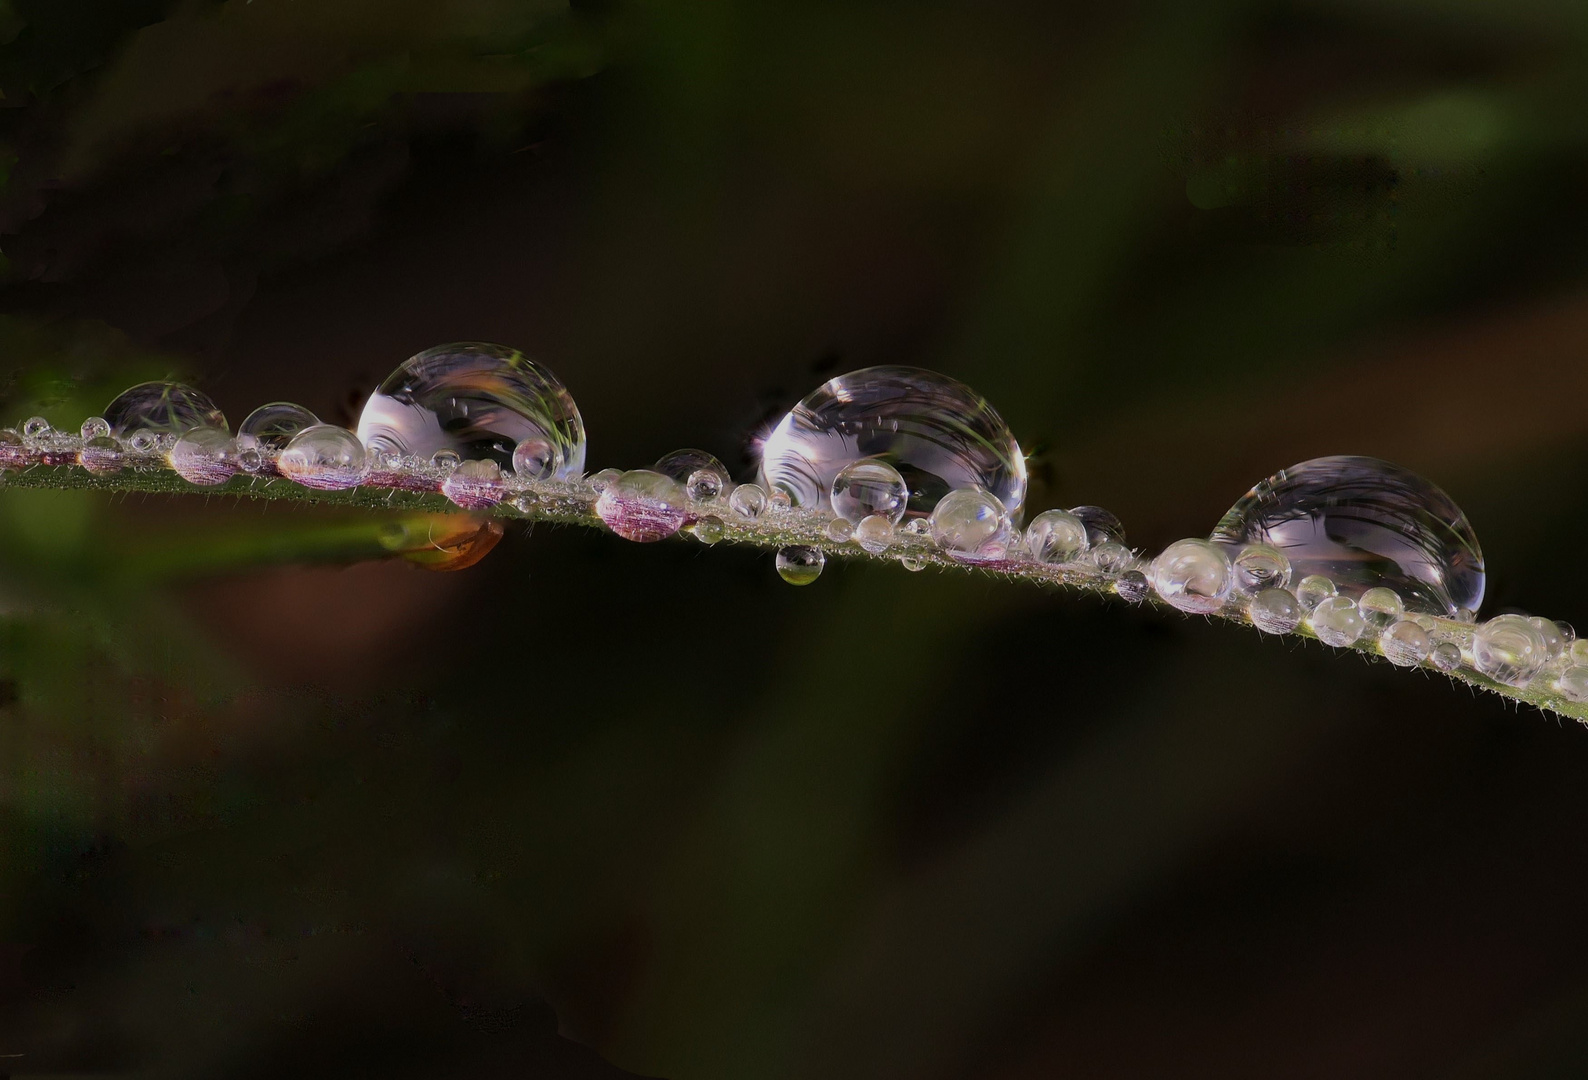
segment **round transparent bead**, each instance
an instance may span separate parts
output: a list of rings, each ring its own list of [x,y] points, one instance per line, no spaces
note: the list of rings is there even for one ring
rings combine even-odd
[[[1558,631],[1561,635],[1565,646],[1569,647],[1576,642],[1577,638],[1575,628],[1568,622],[1561,620],[1556,620],[1555,624]]]
[[[317,424],[304,429],[292,438],[277,459],[276,468],[282,475],[304,487],[320,490],[346,490],[358,486],[367,476],[367,455],[364,445],[354,433],[337,425]]]
[[[824,534],[828,539],[838,543],[847,542],[855,534],[855,526],[843,518],[831,518],[824,527]]]
[[[724,486],[724,482],[720,475],[711,469],[701,469],[691,473],[686,482],[686,493],[691,500],[697,502],[711,502],[719,498]]]
[[[1299,624],[1303,614],[1301,607],[1295,596],[1289,590],[1281,588],[1271,588],[1260,591],[1252,597],[1248,610],[1248,615],[1252,622],[1260,631],[1270,634],[1286,634],[1294,631]]]
[[[1328,645],[1342,647],[1354,644],[1367,628],[1366,622],[1362,616],[1355,601],[1348,597],[1336,595],[1321,600],[1311,611],[1309,621],[1318,639]]]
[[[446,476],[441,487],[442,494],[456,505],[464,509],[486,509],[496,505],[506,494],[506,488],[501,468],[494,459],[465,461]]]
[[[825,565],[825,556],[820,549],[802,544],[781,548],[776,555],[776,570],[783,580],[794,585],[807,585],[815,581],[820,576]]]
[[[28,417],[23,423],[21,430],[23,437],[30,440],[39,440],[53,433],[53,429],[47,420],[41,416]]]
[[[1170,545],[1151,564],[1151,582],[1158,595],[1174,607],[1191,613],[1208,614],[1220,611],[1229,595],[1232,583],[1232,571],[1230,559],[1221,546],[1200,539],[1186,539]]]
[[[650,470],[632,470],[623,474],[602,492],[595,505],[596,512],[614,533],[634,542],[654,542],[675,534],[684,522],[687,497],[681,484],[669,476]]]
[[[1559,625],[1555,621],[1540,617],[1533,617],[1529,620],[1539,632],[1544,642],[1547,659],[1551,660],[1561,655],[1568,645],[1568,639],[1561,633]]]
[[[872,554],[880,554],[892,544],[894,536],[894,527],[892,522],[883,514],[872,514],[862,519],[854,528],[853,537],[861,548]]]
[[[748,483],[734,488],[729,497],[729,508],[738,516],[752,520],[757,519],[765,510],[768,500],[767,493],[758,484]]]
[[[1554,681],[1555,690],[1568,700],[1577,703],[1588,702],[1588,666],[1574,664],[1569,666],[1558,675]]]
[[[444,448],[434,452],[429,459],[429,463],[432,468],[442,471],[450,471],[459,467],[463,460],[458,452],[450,448]]]
[[[1422,663],[1432,651],[1433,644],[1427,631],[1412,620],[1400,620],[1391,625],[1379,638],[1380,647],[1385,657],[1397,666],[1410,667]]]
[[[719,542],[725,534],[725,524],[722,519],[714,515],[707,515],[697,520],[694,524],[692,530],[695,539],[708,546]]]
[[[533,492],[521,492],[509,500],[511,506],[520,513],[528,515],[539,505],[539,499]]]
[[[551,480],[559,474],[562,464],[558,449],[554,443],[537,435],[532,435],[520,440],[514,447],[511,459],[512,469],[517,476],[530,482],[543,482]]]
[[[669,476],[683,486],[687,497],[693,501],[711,501],[730,485],[729,472],[717,457],[704,450],[685,448],[666,454],[654,464],[653,471]]]
[[[846,465],[833,479],[830,491],[830,505],[836,516],[857,524],[871,516],[881,516],[891,525],[897,524],[905,516],[910,494],[902,475],[891,464],[880,458],[864,458]]]
[[[780,488],[771,490],[768,496],[768,508],[775,513],[787,512],[794,505],[788,492]]]
[[[1130,568],[1135,561],[1135,554],[1121,542],[1106,540],[1093,546],[1089,553],[1092,561],[1099,571],[1107,575],[1116,575]]]
[[[901,557],[899,562],[907,571],[918,572],[925,568],[927,564],[926,560],[922,557],[915,555],[907,555]]]
[[[905,522],[901,527],[901,531],[909,535],[926,538],[930,538],[930,522],[924,518],[914,518]]]
[[[1365,590],[1357,602],[1359,610],[1370,628],[1376,631],[1384,630],[1402,618],[1404,607],[1401,597],[1393,590],[1386,587],[1376,587]]]
[[[1113,583],[1113,588],[1116,594],[1129,603],[1138,604],[1144,601],[1152,590],[1146,575],[1138,570],[1128,570],[1121,574]]]
[[[1036,515],[1027,526],[1025,532],[1026,545],[1032,557],[1038,562],[1050,564],[1075,562],[1090,546],[1086,525],[1078,518],[1066,510],[1052,509]]]
[[[170,462],[172,469],[189,482],[201,486],[214,486],[223,484],[238,471],[235,442],[224,428],[196,427],[183,434],[170,452]]]
[[[1289,585],[1292,571],[1289,561],[1283,553],[1270,545],[1256,543],[1243,546],[1232,556],[1233,591],[1241,594],[1250,596],[1269,588],[1282,589]]]
[[[1301,579],[1295,590],[1297,600],[1303,611],[1309,613],[1322,601],[1337,596],[1337,588],[1332,580],[1321,575],[1310,575]]]
[[[320,423],[318,417],[307,409],[289,402],[273,402],[254,409],[238,426],[237,443],[241,450],[251,449],[279,453],[301,432]]]
[[[80,437],[86,442],[97,439],[110,437],[111,431],[109,423],[101,417],[95,416],[84,420],[80,427]]]
[[[1546,641],[1542,633],[1526,616],[1506,614],[1488,620],[1477,629],[1472,646],[1473,663],[1477,670],[1498,682],[1515,686],[1525,686],[1543,667],[1549,659]]]
[[[102,416],[110,426],[110,434],[130,444],[136,435],[147,434],[150,438],[147,447],[133,447],[145,453],[161,445],[162,437],[169,444],[185,432],[201,427],[230,430],[225,416],[207,395],[184,384],[166,381],[153,381],[135,385],[122,392],[103,411]]]
[[[1429,656],[1430,663],[1437,669],[1443,672],[1452,672],[1459,668],[1462,662],[1462,656],[1460,648],[1451,642],[1441,642],[1433,647]]]
[[[124,464],[124,455],[121,445],[114,439],[106,435],[87,438],[78,454],[78,463],[85,470],[96,475],[111,475],[120,471]]]
[[[588,483],[591,489],[598,494],[606,490],[608,486],[622,476],[622,471],[614,468],[607,468],[599,471],[590,477]]]
[[[1069,513],[1085,526],[1089,546],[1094,547],[1110,541],[1123,545],[1126,538],[1124,526],[1118,517],[1104,508],[1091,505],[1083,505],[1070,508]]]
[[[958,558],[972,560],[996,560],[1004,557],[1012,526],[1003,503],[990,493],[978,486],[952,491],[939,500],[929,518],[931,534],[938,547]]]

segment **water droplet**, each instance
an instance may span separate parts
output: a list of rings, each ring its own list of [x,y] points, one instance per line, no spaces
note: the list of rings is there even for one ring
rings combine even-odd
[[[1308,575],[1299,582],[1296,589],[1296,596],[1303,612],[1310,613],[1321,601],[1336,596],[1338,591],[1333,581],[1323,575]]]
[[[213,486],[223,484],[239,470],[236,460],[236,444],[226,429],[215,427],[195,427],[181,436],[169,454],[172,469],[189,482],[201,486]]]
[[[1124,526],[1118,517],[1100,506],[1084,505],[1071,508],[1069,513],[1082,522],[1086,528],[1089,546],[1095,547],[1109,541],[1124,544],[1126,539]]]
[[[111,432],[109,423],[101,417],[96,416],[85,419],[80,426],[80,436],[85,442],[110,436]]]
[[[506,487],[500,466],[493,460],[473,460],[464,462],[446,476],[441,486],[442,494],[457,506],[466,509],[486,509],[498,504],[506,494]]]
[[[551,478],[565,481],[583,472],[586,453],[586,432],[574,400],[562,383],[547,369],[512,349],[487,343],[458,343],[425,350],[401,364],[380,386],[365,405],[358,422],[358,435],[369,449],[434,461],[438,451],[450,451],[459,460],[491,460],[503,469],[514,468],[513,454],[520,441],[537,438],[552,446],[558,463]]]
[[[1515,686],[1525,686],[1543,667],[1549,658],[1545,639],[1539,630],[1527,617],[1505,613],[1490,619],[1478,628],[1472,646],[1473,663],[1477,670],[1498,682]]]
[[[1174,607],[1192,613],[1207,614],[1220,611],[1230,593],[1233,577],[1230,559],[1222,548],[1208,541],[1197,539],[1186,539],[1170,545],[1151,564],[1151,582],[1157,594]]]
[[[824,535],[833,542],[842,543],[848,541],[853,535],[855,531],[855,526],[843,518],[833,518],[828,521],[824,528]]]
[[[686,496],[693,501],[708,502],[716,499],[731,483],[728,471],[714,455],[700,449],[680,449],[665,455],[654,464],[653,470],[674,479],[684,487]]]
[[[1476,610],[1483,598],[1485,578],[1481,551],[1466,517],[1445,493],[1416,474],[1374,458],[1341,456],[1312,459],[1276,473],[1243,496],[1219,522],[1211,538],[1224,543],[1267,543],[1284,552],[1298,575],[1327,575],[1346,595],[1357,597],[1368,588],[1385,585],[1399,593],[1408,610],[1449,617],[1462,608]]]
[[[1461,648],[1450,642],[1441,642],[1433,647],[1429,657],[1431,664],[1437,669],[1443,672],[1449,672],[1454,671],[1460,667],[1462,660]]]
[[[854,528],[853,537],[862,549],[873,554],[880,554],[892,544],[894,537],[894,527],[892,522],[883,514],[872,514],[862,519]]]
[[[1347,596],[1334,595],[1321,600],[1311,611],[1310,623],[1318,639],[1326,644],[1339,647],[1348,646],[1356,642],[1367,627],[1355,600]]]
[[[230,431],[225,416],[207,395],[184,384],[162,381],[138,384],[122,392],[104,410],[103,417],[110,426],[112,435],[144,453],[162,444],[171,445],[184,433],[199,427]],[[149,435],[147,446],[140,446],[137,436]]]
[[[28,463],[28,453],[21,435],[13,429],[0,429],[0,470],[18,470]]]
[[[930,537],[930,524],[927,518],[913,518],[908,520],[900,527],[900,531],[911,536],[925,538]]]
[[[437,470],[448,472],[457,468],[462,464],[463,459],[457,451],[449,448],[444,448],[433,453],[429,460],[430,466]],[[393,452],[383,448],[380,453],[389,453]]]
[[[1090,558],[1099,571],[1110,576],[1119,574],[1130,568],[1135,561],[1135,554],[1120,541],[1106,540],[1092,547]]]
[[[709,546],[719,542],[725,534],[725,524],[722,519],[714,515],[707,515],[697,520],[692,529],[693,534],[698,541]]]
[[[1128,570],[1121,574],[1115,581],[1113,586],[1115,593],[1128,602],[1135,604],[1144,601],[1150,593],[1150,586],[1147,576],[1139,570]]]
[[[1554,689],[1568,700],[1577,703],[1588,702],[1588,666],[1578,665],[1570,665],[1554,680]]]
[[[536,436],[529,436],[519,441],[514,448],[511,460],[512,469],[517,476],[527,481],[540,482],[552,480],[561,465],[556,448],[549,440]]]
[[[767,506],[767,493],[755,483],[740,485],[733,490],[729,498],[730,509],[739,516],[751,520],[758,518]]]
[[[52,433],[52,427],[44,417],[34,416],[24,420],[22,427],[22,435],[29,440],[37,440],[45,438]]]
[[[1048,564],[1073,562],[1089,548],[1089,541],[1086,525],[1073,514],[1065,510],[1051,509],[1036,515],[1025,529],[1026,544],[1033,558],[1039,562]]]
[[[78,454],[78,464],[87,471],[96,475],[112,475],[123,469],[124,457],[122,446],[114,439],[103,435],[87,439]]]
[[[343,490],[355,487],[367,476],[367,458],[365,447],[354,433],[337,425],[317,424],[304,429],[291,439],[276,461],[277,470],[284,476],[305,487],[320,490]]]
[[[1562,637],[1564,647],[1568,648],[1577,641],[1577,635],[1575,629],[1570,623],[1562,620],[1556,620],[1555,624]]]
[[[1432,651],[1433,643],[1427,631],[1411,619],[1394,622],[1381,636],[1379,640],[1381,651],[1392,664],[1404,667],[1416,666],[1424,661]]]
[[[901,475],[910,493],[907,514],[925,517],[950,491],[975,486],[988,490],[1011,515],[1020,509],[1026,490],[1025,458],[1006,424],[985,399],[960,382],[934,372],[912,367],[885,366],[862,369],[830,380],[796,405],[769,434],[762,448],[761,479],[767,488],[786,490],[799,506],[830,509],[833,480],[844,467],[862,458],[882,458]]]
[[[672,478],[650,470],[633,470],[625,473],[602,492],[595,505],[596,512],[614,533],[635,542],[656,542],[676,533],[685,520],[686,495],[681,485]]]
[[[510,504],[514,509],[523,514],[530,514],[539,504],[539,498],[532,492],[523,492],[516,495],[510,500]]]
[[[821,574],[826,562],[824,553],[820,549],[810,546],[796,545],[781,548],[776,555],[776,566],[778,574],[787,582],[794,585],[807,585],[815,581]]]
[[[972,560],[996,560],[1004,557],[1012,527],[1005,505],[993,494],[979,487],[968,487],[949,492],[937,502],[929,518],[931,534],[938,547],[958,558]]]
[[[837,516],[852,523],[858,523],[868,516],[880,515],[892,526],[903,519],[909,499],[909,491],[902,476],[891,464],[881,458],[866,458],[851,463],[839,471],[831,484],[830,505]]]
[[[1530,621],[1539,632],[1544,642],[1547,659],[1551,660],[1561,655],[1564,651],[1568,643],[1560,628],[1554,621],[1541,617],[1532,617]]]
[[[287,402],[273,402],[261,406],[252,411],[238,427],[237,441],[239,448],[278,453],[283,450],[297,434],[320,423],[318,417],[303,407]]]
[[[913,572],[918,572],[924,569],[927,564],[926,559],[917,555],[908,555],[900,557],[899,563],[908,571]]]
[[[1375,630],[1382,630],[1399,620],[1404,613],[1404,607],[1401,597],[1394,590],[1380,586],[1365,590],[1358,601],[1358,608],[1369,627]]]
[[[588,483],[591,489],[599,494],[604,491],[615,481],[621,477],[623,471],[613,468],[607,468],[601,470],[590,477]]]
[[[1295,596],[1285,588],[1271,588],[1260,591],[1252,598],[1248,611],[1251,621],[1260,631],[1270,634],[1286,634],[1295,630],[1303,614],[1301,606]]]
[[[137,453],[144,454],[150,453],[157,449],[160,438],[155,432],[147,430],[140,430],[132,434],[127,438],[126,443],[129,448]]]
[[[1277,549],[1265,544],[1248,544],[1236,552],[1232,560],[1234,590],[1245,595],[1253,595],[1265,589],[1283,589],[1287,587],[1292,575],[1292,568],[1286,556]]]
[[[256,448],[248,448],[238,451],[238,464],[241,470],[250,473],[256,473],[264,467],[265,463],[264,455]]]

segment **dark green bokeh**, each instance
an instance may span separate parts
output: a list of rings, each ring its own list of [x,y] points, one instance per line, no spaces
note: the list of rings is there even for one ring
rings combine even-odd
[[[12,1074],[798,1077],[1564,1076],[1588,1069],[1588,856],[1582,853],[1588,733],[1418,675],[1248,633],[967,577],[834,564],[812,588],[784,587],[764,555],[550,529],[514,534],[468,571],[431,575],[382,555],[380,517],[191,498],[104,501],[78,492],[0,492],[0,1056]],[[374,383],[413,351],[452,339],[501,340],[543,360],[569,384],[591,432],[591,467],[643,465],[677,446],[706,446],[746,478],[756,431],[824,377],[879,362],[932,365],[984,392],[1034,454],[1031,506],[1108,505],[1143,549],[1206,532],[1236,496],[1271,470],[1327,452],[1381,455],[1433,478],[1469,512],[1490,562],[1489,611],[1517,607],[1588,624],[1579,553],[1588,509],[1588,6],[1564,0],[1322,0],[1078,5],[456,0],[0,1],[0,394],[7,423],[35,413],[72,426],[141,378],[188,376],[233,419],[282,397],[347,424]]]

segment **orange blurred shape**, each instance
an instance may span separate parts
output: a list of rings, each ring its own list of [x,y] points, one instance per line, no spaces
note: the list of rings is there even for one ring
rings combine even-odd
[[[493,549],[504,534],[504,524],[495,518],[477,515],[441,513],[409,517],[383,525],[380,535],[381,545],[417,566],[431,571],[456,571],[474,565]]]

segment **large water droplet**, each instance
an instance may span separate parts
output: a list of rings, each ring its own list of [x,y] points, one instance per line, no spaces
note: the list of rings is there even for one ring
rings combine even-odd
[[[290,439],[277,461],[277,469],[284,476],[303,486],[320,490],[343,490],[355,487],[367,476],[367,454],[364,446],[353,432],[335,425],[317,424],[306,428]]]
[[[681,484],[672,478],[650,470],[631,470],[607,486],[595,503],[596,514],[618,535],[635,542],[653,542],[661,540],[677,532],[685,520],[686,495]]]
[[[1288,560],[1282,552],[1265,544],[1251,544],[1242,548],[1234,555],[1232,562],[1234,590],[1245,595],[1254,595],[1266,589],[1283,589],[1288,585],[1292,575],[1292,569]]]
[[[1285,469],[1257,485],[1233,506],[1213,531],[1212,540],[1227,543],[1266,543],[1284,552],[1298,576],[1324,575],[1352,599],[1376,585],[1395,589],[1410,611],[1449,617],[1462,608],[1476,610],[1483,597],[1485,577],[1479,544],[1464,514],[1443,491],[1417,475],[1392,464],[1368,457],[1337,456],[1314,459]]]
[[[491,460],[504,470],[513,468],[513,450],[524,439],[539,439],[551,445],[557,463],[551,477],[564,481],[583,472],[586,450],[585,428],[571,394],[551,372],[513,349],[487,343],[460,343],[428,349],[405,361],[383,382],[365,405],[358,422],[358,436],[372,452],[430,460],[443,451],[462,460]]]
[[[856,525],[869,516],[878,515],[896,525],[903,519],[909,498],[909,491],[901,474],[886,461],[878,458],[865,458],[845,466],[834,478],[830,492],[830,506],[838,517]]]
[[[301,432],[320,423],[319,419],[310,411],[298,405],[286,402],[274,402],[258,407],[246,417],[238,427],[237,444],[242,451],[250,449],[280,453]]]
[[[1209,614],[1221,610],[1230,593],[1233,577],[1230,559],[1220,546],[1201,539],[1186,539],[1170,545],[1152,563],[1150,581],[1160,597],[1176,608],[1192,613]]]
[[[442,494],[456,505],[464,509],[485,509],[496,505],[507,493],[501,469],[494,460],[477,460],[463,462],[446,476],[441,485]]]
[[[805,398],[778,423],[763,444],[760,476],[767,487],[786,491],[799,506],[829,508],[833,481],[844,467],[862,458],[882,458],[901,474],[910,492],[908,515],[927,516],[948,492],[976,485],[992,493],[1010,515],[1018,512],[1026,493],[1025,460],[1008,426],[985,399],[960,382],[929,370],[900,366],[883,366],[863,369],[832,379]]]
[[[745,484],[734,488],[729,498],[730,509],[736,514],[747,519],[753,520],[759,517],[767,506],[767,493],[756,484]]]
[[[778,551],[775,562],[777,571],[784,581],[794,585],[807,585],[815,581],[820,576],[825,565],[825,555],[820,549],[802,544],[783,548]]]
[[[103,411],[103,419],[109,424],[110,434],[123,441],[136,440],[135,448],[143,449],[162,444],[169,447],[183,434],[195,428],[212,428],[229,432],[228,421],[212,400],[202,392],[183,384],[165,381],[153,381],[135,385],[119,394]]]
[[[1252,599],[1247,613],[1252,622],[1259,630],[1269,634],[1289,634],[1298,626],[1303,613],[1300,604],[1291,592],[1282,588],[1270,588],[1258,592]]]
[[[119,442],[107,436],[92,437],[85,441],[78,454],[78,462],[82,468],[96,475],[111,475],[121,471],[124,461],[124,452]]]
[[[1025,529],[1025,542],[1033,558],[1040,563],[1071,563],[1088,549],[1089,541],[1085,524],[1068,511],[1052,509],[1036,515]]]
[[[1354,644],[1368,627],[1355,601],[1347,596],[1335,595],[1322,600],[1311,611],[1310,622],[1319,640],[1333,646],[1342,647]]]
[[[170,453],[171,468],[194,485],[211,486],[223,484],[238,471],[236,443],[224,428],[202,426],[193,428],[180,437]]]
[[[853,538],[863,550],[873,554],[879,554],[886,550],[893,542],[895,533],[894,524],[883,514],[873,514],[864,518],[854,527]]]
[[[1481,672],[1498,682],[1523,687],[1541,670],[1549,659],[1547,643],[1538,629],[1526,616],[1505,613],[1487,621],[1476,631],[1472,646],[1473,665]]]
[[[1392,625],[1380,636],[1380,646],[1384,656],[1397,666],[1409,667],[1417,665],[1427,658],[1433,647],[1431,637],[1425,629],[1411,620],[1399,620]]]
[[[1003,559],[1013,528],[1004,504],[993,494],[979,487],[969,487],[950,492],[937,502],[930,515],[929,522],[932,538],[942,550],[958,558],[977,561]]]

